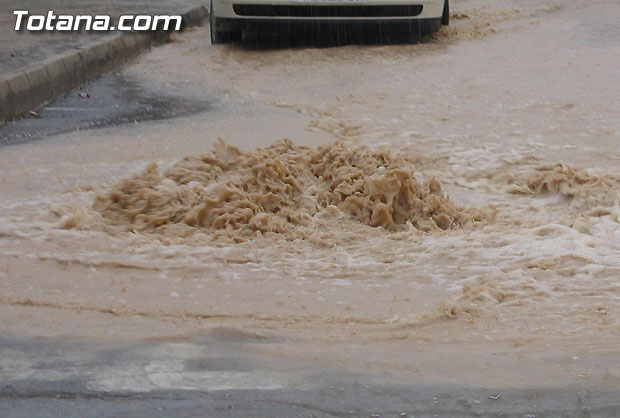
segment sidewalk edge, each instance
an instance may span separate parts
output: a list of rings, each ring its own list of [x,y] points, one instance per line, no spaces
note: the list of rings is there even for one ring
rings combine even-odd
[[[154,45],[164,43],[170,36],[172,32],[153,31],[146,33],[129,32],[110,35],[85,46],[74,52],[63,53],[0,77],[0,126],[6,121],[14,120],[43,105],[63,94],[85,83],[121,67]],[[196,6],[182,13],[182,31],[190,27],[202,25],[210,16],[206,6]]]

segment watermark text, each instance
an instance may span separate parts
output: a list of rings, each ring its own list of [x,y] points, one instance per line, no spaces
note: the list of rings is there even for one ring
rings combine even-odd
[[[51,10],[44,14],[31,14],[26,10],[15,10],[13,13],[16,18],[14,30],[19,31],[23,30],[32,31],[58,31],[62,32],[77,31],[151,31],[159,30],[166,31],[172,30],[179,31],[182,26],[182,17],[178,15],[122,15],[115,19],[108,15],[76,15],[56,14]]]

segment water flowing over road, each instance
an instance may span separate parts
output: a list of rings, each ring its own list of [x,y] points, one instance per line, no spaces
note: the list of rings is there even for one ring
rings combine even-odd
[[[270,335],[269,356],[385,375],[386,381],[504,388],[617,387],[620,375],[620,85],[618,74],[620,4],[614,0],[583,2],[455,0],[451,26],[421,44],[342,46],[330,48],[255,48],[251,45],[210,46],[208,27],[176,36],[175,42],[151,51],[122,75],[153,94],[171,94],[188,102],[210,102],[209,111],[174,118],[69,132],[30,142],[0,147],[0,307],[2,329],[18,336],[68,337],[121,342],[196,335],[225,327]]]

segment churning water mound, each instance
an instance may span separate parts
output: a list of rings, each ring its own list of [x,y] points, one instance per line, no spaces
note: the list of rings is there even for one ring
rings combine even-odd
[[[515,177],[512,181],[513,185],[508,191],[513,194],[558,194],[575,201],[581,206],[588,208],[599,206],[610,206],[617,205],[620,200],[620,175],[614,173],[592,174],[586,170],[574,169],[562,163],[559,163],[551,167],[541,167],[533,173]]]
[[[217,232],[245,239],[267,233],[281,234],[288,238],[302,238],[316,225],[317,215],[321,214],[335,222],[347,223],[338,218],[342,216],[369,226],[398,230],[409,224],[422,231],[453,229],[471,221],[482,220],[483,212],[459,207],[443,194],[440,184],[432,179],[421,185],[415,178],[412,163],[403,156],[396,156],[385,150],[376,151],[363,146],[341,141],[313,149],[295,145],[288,139],[278,141],[268,147],[245,153],[219,139],[210,153],[196,157],[186,157],[162,173],[156,164],[150,164],[143,173],[121,181],[96,198],[92,208],[104,227],[153,234],[187,236],[199,231],[210,233]],[[66,227],[87,228],[74,218],[64,222]]]
[[[479,8],[465,10],[451,13],[451,21],[450,26],[442,26],[441,30],[436,34],[437,38],[442,39],[446,38],[453,39],[480,39],[500,31],[505,27],[506,23],[520,19],[537,16],[544,13],[551,13],[563,9],[563,4],[552,4],[538,7],[518,8],[501,8],[497,9]]]

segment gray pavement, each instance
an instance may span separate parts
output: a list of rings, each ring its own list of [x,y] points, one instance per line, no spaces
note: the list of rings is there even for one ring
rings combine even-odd
[[[36,13],[42,14],[52,9],[56,14],[109,14],[115,16],[122,14],[147,14],[180,13],[194,6],[207,4],[202,0],[45,0],[3,0],[0,4],[0,76],[13,72],[55,55],[71,51],[76,49],[109,34],[108,32],[102,33],[29,33],[24,31],[14,32],[15,18],[13,10],[28,10],[31,14]]]
[[[270,345],[278,343],[278,339],[224,328],[186,340],[115,344],[71,339],[0,337],[0,408],[3,417],[174,417],[189,416],[212,417],[607,417],[620,416],[620,399],[616,388],[571,387],[544,389],[511,389],[492,387],[466,387],[397,381],[370,373],[355,373],[315,362],[277,358],[267,355]]]
[[[218,101],[217,96],[209,96],[198,99],[184,97],[171,91],[167,92],[155,92],[144,88],[136,77],[126,74],[121,71],[110,74],[63,95],[38,111],[40,118],[27,117],[7,122],[0,127],[0,146],[21,143],[67,132],[133,123],[182,117],[211,110]]]

